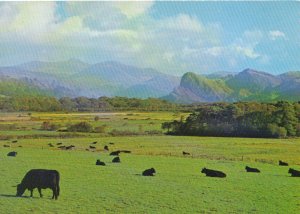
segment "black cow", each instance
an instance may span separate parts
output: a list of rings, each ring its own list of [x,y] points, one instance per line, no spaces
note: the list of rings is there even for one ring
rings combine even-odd
[[[66,150],[70,150],[75,146],[71,145],[70,146],[66,146],[65,148]]]
[[[90,144],[97,144],[97,141],[93,142]]]
[[[50,147],[54,147],[55,146],[51,143],[48,143],[49,148]]]
[[[183,151],[182,154],[185,155],[190,155],[190,153]]]
[[[203,168],[201,172],[201,173],[205,173],[206,175],[207,176],[212,177],[216,177],[225,178],[226,176],[226,174],[220,171],[214,170]]]
[[[104,150],[109,151],[109,149],[107,145],[105,145],[104,148]]]
[[[52,199],[53,199],[57,200],[60,190],[59,183],[60,177],[59,172],[55,170],[37,169],[33,169],[29,171],[28,171],[24,177],[21,183],[17,185],[17,192],[16,196],[22,196],[26,189],[27,189],[31,192],[30,196],[32,197],[33,195],[33,191],[36,187],[38,190],[41,198],[43,196],[41,192],[41,188],[42,189],[50,188],[53,192],[53,194]]]
[[[60,142],[55,145],[62,145],[62,143]]]
[[[98,159],[97,158],[96,165],[98,165],[105,166],[106,164]]]
[[[284,162],[280,160],[279,161],[279,166],[288,166],[288,163]]]
[[[260,173],[260,170],[256,168],[252,168],[247,166],[245,167],[246,171],[247,172],[251,172]]]
[[[120,163],[120,158],[118,157],[114,157],[116,158],[113,158],[112,162],[115,163]]]
[[[12,143],[17,143],[18,141],[17,140],[13,140]]]
[[[289,173],[290,173],[292,177],[300,177],[300,171],[292,169],[291,167],[288,172]]]
[[[156,172],[154,168],[149,168],[151,169],[147,169],[144,171],[142,173],[143,176],[154,176],[154,172],[155,174]]]
[[[10,147],[10,145],[8,145],[4,144],[3,147]]]
[[[18,152],[13,151],[11,153],[10,151],[7,155],[7,156],[16,157],[17,153]]]
[[[97,148],[93,146],[89,146],[90,149],[95,149]]]
[[[121,151],[119,150],[115,151],[114,151],[110,153],[110,156],[118,156],[119,155]]]
[[[108,144],[113,145],[115,144],[111,142]]]

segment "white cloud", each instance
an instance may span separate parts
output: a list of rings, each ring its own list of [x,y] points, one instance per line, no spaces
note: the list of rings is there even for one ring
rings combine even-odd
[[[158,19],[151,18],[148,13],[154,2],[130,2],[129,6],[127,2],[66,2],[64,18],[58,17],[62,14],[57,14],[57,2],[39,2],[37,3],[0,3],[0,45],[9,40],[12,44],[15,41],[22,42],[37,60],[41,57],[57,60],[67,59],[73,57],[81,58],[96,62],[107,60],[115,60],[143,67],[152,67],[166,72],[179,73],[186,70],[209,72],[223,65],[235,66],[242,60],[256,60],[267,61],[267,57],[255,50],[263,37],[263,33],[259,31],[247,31],[239,38],[225,44],[222,40],[222,28],[217,24],[212,23],[206,24],[202,23],[197,17],[186,14],[180,14],[176,16]],[[24,50],[15,45],[15,55]]]
[[[125,1],[127,2],[116,2],[116,7],[120,10],[122,14],[126,15],[126,17],[131,18],[133,18],[143,14],[149,10],[152,6],[154,2],[152,1],[129,1],[131,2]]]
[[[260,58],[260,54],[256,53],[253,48],[254,47],[244,47],[237,45],[233,47],[234,49],[237,53],[249,58],[254,59],[258,58],[259,56]]]
[[[277,30],[273,30],[275,31],[269,31],[269,38],[274,41],[275,40],[279,38],[286,38],[286,36],[284,32]]]

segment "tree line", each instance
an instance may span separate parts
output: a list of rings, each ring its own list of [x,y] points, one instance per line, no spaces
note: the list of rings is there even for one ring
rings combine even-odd
[[[7,96],[5,97],[0,97],[0,111],[5,112],[27,111],[50,112],[60,111],[73,112],[84,112],[119,111],[129,110],[154,111],[163,111],[174,110],[178,109],[180,105],[175,104],[156,98],[140,99],[136,98],[116,97],[107,97],[93,98],[81,97],[73,98],[65,97],[58,99],[54,97],[46,96],[13,96],[9,97]]]
[[[184,121],[184,118],[170,122],[166,122],[162,124],[162,128],[167,130],[167,134],[180,135],[213,136],[247,137],[272,137],[279,138],[300,136],[300,102],[293,103],[282,101],[274,103],[240,102],[236,103],[216,103],[201,105],[191,114]]]

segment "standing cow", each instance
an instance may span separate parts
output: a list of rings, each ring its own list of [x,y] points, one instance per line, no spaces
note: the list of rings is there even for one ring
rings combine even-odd
[[[30,196],[33,197],[33,190],[37,187],[41,198],[42,196],[41,189],[43,189],[50,188],[53,192],[53,194],[52,199],[53,199],[57,200],[60,190],[59,183],[60,177],[59,172],[55,170],[37,169],[33,169],[29,171],[28,171],[24,177],[21,183],[17,185],[17,192],[16,196],[22,196],[26,189],[27,189],[31,192]]]

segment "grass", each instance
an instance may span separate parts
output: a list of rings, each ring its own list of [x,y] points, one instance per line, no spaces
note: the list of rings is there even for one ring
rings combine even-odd
[[[22,136],[27,134],[29,138],[19,138],[17,143],[13,143],[9,140],[0,140],[0,213],[7,213],[176,213],[298,213],[300,206],[300,187],[299,178],[291,178],[287,172],[289,167],[280,167],[277,163],[279,159],[286,161],[295,169],[300,169],[300,139],[257,139],[235,138],[194,137],[166,136],[162,135],[152,136],[144,135],[138,136],[114,137],[100,134],[79,136],[75,138],[32,138],[32,131],[22,131]],[[14,197],[16,193],[16,187],[12,187],[20,182],[27,171],[34,168],[57,169],[61,175],[61,194],[57,201],[50,200],[52,193],[49,189],[43,190],[44,198],[39,198],[36,189],[33,198],[24,197],[20,198]],[[118,123],[123,123],[123,117],[132,118],[132,123],[128,123],[128,127],[154,120],[156,127],[161,121],[172,120],[174,116],[170,113],[127,113],[122,115],[114,115],[110,122],[114,128],[118,128]],[[105,144],[112,150],[123,149],[131,150],[133,154],[121,154],[121,164],[111,164],[112,157],[102,150]],[[70,115],[62,114],[58,116],[40,113],[38,117],[43,121],[46,117],[63,123],[62,117],[66,117],[70,120],[93,118],[90,114],[84,115]],[[200,173],[202,166],[223,171],[228,175],[225,179],[209,178]],[[48,147],[48,143],[55,144],[60,141],[65,145],[75,144],[75,149],[71,151],[60,150],[55,147]],[[157,174],[153,177],[144,177],[140,175],[143,169],[155,167]],[[246,165],[259,168],[262,172],[258,174],[246,173],[244,169]],[[95,152],[85,150],[93,141],[97,141]],[[7,152],[14,150],[18,152],[17,157],[6,157]],[[95,165],[97,158],[108,164],[104,167]],[[182,157],[182,151],[190,152],[192,156]],[[35,121],[28,125],[29,129],[37,127]],[[11,148],[4,148],[2,144],[9,144]],[[28,190],[23,196],[29,196]],[[16,125],[23,122],[17,120]],[[14,134],[21,132],[16,130]]]

